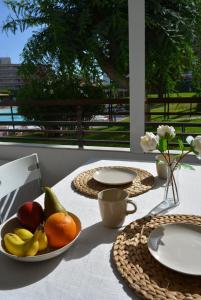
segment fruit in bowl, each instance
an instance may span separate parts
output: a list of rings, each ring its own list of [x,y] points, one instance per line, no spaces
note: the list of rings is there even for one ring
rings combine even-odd
[[[37,202],[33,201],[29,201],[24,203],[23,203],[19,209],[18,208],[17,216],[19,220],[20,223],[26,228],[33,232],[34,232],[39,225],[43,222],[44,218],[44,214],[42,206]]]
[[[0,246],[0,251],[6,255],[14,259],[27,262],[43,261],[55,257],[70,248],[78,237],[81,231],[81,223],[78,217],[74,214],[66,210],[61,204],[56,196],[48,186],[45,190],[44,209],[42,207],[38,202],[25,202],[18,210],[17,217],[11,218],[0,226],[0,231],[2,240]]]
[[[44,206],[44,218],[45,220],[51,215],[57,212],[62,212],[67,213],[66,209],[63,207],[55,193],[52,191],[50,187],[44,187],[43,189],[45,193]]]
[[[53,191],[48,187],[43,188],[45,192],[44,209],[44,217],[45,221],[44,225],[44,229],[48,239],[48,243],[50,247],[55,249],[60,248],[66,245],[72,241],[75,237],[77,233],[76,219],[71,216],[62,205],[57,197]]]
[[[46,249],[48,244],[47,241],[47,237],[42,227],[40,227],[36,229],[36,230],[33,235],[30,231],[29,231],[23,228],[14,228],[14,233],[6,233],[4,236],[4,241],[5,247],[9,253],[10,253],[17,256],[35,256],[38,252],[39,251],[44,250]]]
[[[4,238],[7,233],[15,233],[16,228],[18,229],[21,225],[19,222],[18,218],[16,217],[11,218],[4,223],[0,225],[1,240],[2,238],[0,245],[0,252],[9,257],[12,259],[25,262],[36,262],[48,260],[57,256],[63,253],[69,249],[74,243],[78,238],[81,232],[81,223],[79,218],[74,214],[68,211],[68,215],[71,216],[76,224],[76,234],[74,238],[74,239],[69,242],[64,246],[60,248],[56,248],[50,247],[49,242],[48,242],[46,250],[40,251],[39,248],[37,252],[34,256],[32,251],[31,256],[29,256],[31,252],[26,252],[26,255],[29,254],[28,256],[25,256],[25,253],[21,252],[16,254],[9,252],[7,248],[5,247]],[[23,253],[23,256],[19,256],[19,254],[22,255]],[[21,236],[21,240],[24,234]],[[37,246],[35,243],[36,248],[37,250]],[[34,235],[32,232],[32,236]]]
[[[48,242],[47,237],[44,231],[44,227],[41,225],[39,225],[36,230],[34,234],[30,231],[24,228],[18,228],[18,227],[14,229],[14,233],[20,237],[25,242],[29,240],[35,235],[35,239],[38,240],[39,244],[39,246],[38,251],[42,251],[46,249],[48,245]]]
[[[53,214],[49,216],[45,223],[44,228],[44,230],[47,236],[49,246],[53,248],[60,248],[71,242],[75,237],[77,233],[77,227],[76,223],[73,218],[67,213],[59,212]]]

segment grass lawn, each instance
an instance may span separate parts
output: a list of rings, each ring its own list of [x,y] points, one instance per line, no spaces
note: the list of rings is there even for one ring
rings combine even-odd
[[[130,137],[130,136],[128,132],[126,131],[129,131],[129,123],[128,126],[115,126],[96,129],[96,131],[97,133],[90,134],[86,134],[84,138],[88,140],[94,141],[99,139],[104,141],[105,140],[111,140],[115,142],[113,143],[108,144],[103,142],[102,145],[107,146],[114,147],[112,146],[121,147],[128,147],[128,145],[118,143],[118,141],[128,141],[129,143]],[[125,131],[125,133],[123,132],[122,131]],[[120,130],[121,132],[119,133]]]
[[[196,127],[185,127],[185,133],[192,134],[201,134],[201,114],[192,116],[191,112],[198,112],[197,104],[179,103],[169,104],[169,112],[174,112],[187,113],[189,114],[181,116],[175,115],[170,115],[168,116],[164,114],[164,104],[151,104],[150,111],[153,112],[162,113],[159,115],[153,115],[150,117],[150,121],[161,122],[181,122],[196,123],[199,125]],[[129,143],[125,144],[118,143],[118,141],[128,141],[128,143],[130,139],[129,130],[129,117],[125,117],[121,122],[128,123],[128,126],[117,126],[96,128],[94,127],[89,129],[96,131],[93,133],[88,133],[86,132],[83,138],[87,140],[86,145],[106,146],[115,147],[129,147]],[[65,141],[62,139],[75,139],[78,137],[76,135],[64,136],[60,137],[56,140],[51,140],[51,137],[49,140],[43,139],[44,135],[41,133],[31,135],[26,135],[26,140],[22,140],[14,135],[12,141],[16,142],[33,143],[53,144],[68,145],[77,145],[77,141]],[[191,97],[195,95],[194,93],[181,93],[177,94],[171,94],[171,97]],[[152,125],[150,126],[146,126],[146,131],[157,131]],[[181,133],[181,127],[175,127],[177,133]],[[1,139],[4,141],[10,141],[9,137],[8,139]],[[105,143],[106,139],[108,141],[113,141],[110,143]],[[150,97],[156,97],[156,95],[150,95]],[[102,142],[97,142],[97,140],[102,140]],[[30,139],[34,137],[34,140]]]
[[[196,93],[188,92],[184,92],[182,93],[171,93],[168,97],[172,98],[183,97],[191,97],[196,96]],[[156,98],[159,96],[156,94],[152,94],[148,95],[148,98]]]
[[[181,122],[194,123],[198,123],[198,127],[187,127],[187,126],[182,130],[186,132],[184,133],[196,133],[200,134],[201,132],[201,108],[200,106],[199,108],[197,103],[191,103],[193,104],[187,103],[170,103],[169,105],[167,104],[151,104],[150,108],[150,112],[155,113],[162,113],[155,115],[151,115],[149,121],[162,122]],[[171,94],[171,97],[192,97],[196,95],[193,93],[181,93],[179,94]],[[182,132],[181,127],[177,127],[175,128],[178,134]],[[147,126],[146,130],[154,130],[153,126]],[[182,115],[171,115],[171,112],[176,113],[185,113]],[[193,115],[191,114],[195,112],[200,112],[200,115]],[[167,111],[170,113],[168,116]]]

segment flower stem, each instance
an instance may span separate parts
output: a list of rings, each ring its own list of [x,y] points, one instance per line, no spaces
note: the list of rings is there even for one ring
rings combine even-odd
[[[173,169],[171,165],[168,165],[168,177],[166,186],[166,190],[165,194],[166,200],[168,197],[168,192],[171,184],[171,187],[173,195],[174,204],[177,204],[179,196],[178,195],[178,191],[177,184],[175,179],[174,170],[175,172],[175,167],[174,165]]]

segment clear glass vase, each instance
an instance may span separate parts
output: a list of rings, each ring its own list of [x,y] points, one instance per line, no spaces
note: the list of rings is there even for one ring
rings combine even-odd
[[[165,205],[166,206],[170,208],[176,206],[178,206],[180,202],[179,195],[179,181],[180,165],[177,165],[173,164],[167,166],[168,170],[167,171],[167,179],[165,187],[164,198],[163,200]]]
[[[178,206],[180,202],[179,197],[179,181],[180,165],[175,166],[176,162],[175,162],[171,164],[173,165],[168,165],[167,163],[166,167],[168,168],[167,173],[167,180],[165,184],[163,200],[158,204],[150,211],[148,215],[154,215],[168,212],[171,208]]]

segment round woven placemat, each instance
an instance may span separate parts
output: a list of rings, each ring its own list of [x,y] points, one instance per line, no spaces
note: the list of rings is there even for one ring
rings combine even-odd
[[[145,299],[160,300],[164,299],[173,300],[196,300],[201,299],[201,276],[192,276],[183,274],[169,269],[163,266],[154,259],[149,252],[147,245],[147,239],[152,230],[163,224],[178,222],[183,223],[191,223],[201,225],[201,217],[190,215],[165,215],[163,216],[149,217],[141,219],[131,223],[118,235],[113,247],[113,260],[117,268],[121,275],[135,292],[139,296]]]
[[[78,175],[72,182],[75,189],[79,192],[89,197],[96,198],[98,193],[99,192],[105,189],[113,187],[117,187],[117,186],[108,185],[102,184],[93,179],[93,175],[95,171],[99,170],[103,167],[98,167],[100,168],[96,168],[86,171],[85,171]],[[137,176],[135,180],[131,183],[118,186],[118,188],[119,188],[123,189],[127,191],[130,197],[136,196],[145,192],[151,189],[154,184],[154,179],[153,175],[146,171],[141,169],[135,168],[123,167],[116,166],[110,168],[118,168],[127,169],[131,171],[137,172]]]

